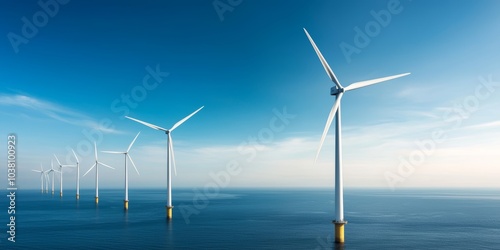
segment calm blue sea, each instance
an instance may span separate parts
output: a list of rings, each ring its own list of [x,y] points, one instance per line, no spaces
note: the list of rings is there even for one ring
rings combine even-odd
[[[0,241],[0,249],[307,249],[343,249],[332,242],[333,236],[334,194],[333,189],[308,189],[304,190],[270,189],[231,189],[212,194],[208,201],[203,193],[192,189],[174,189],[174,220],[168,223],[165,218],[165,201],[166,191],[162,189],[130,190],[129,212],[123,212],[123,190],[101,190],[99,206],[93,203],[93,190],[82,190],[80,202],[74,200],[74,190],[67,190],[63,198],[49,194],[41,194],[39,190],[18,190],[16,200],[16,243],[7,241],[8,201],[5,191],[1,191],[0,206],[0,219],[2,226]],[[347,189],[345,195],[346,237],[345,249],[500,249],[500,190],[400,190],[393,192],[387,190]]]

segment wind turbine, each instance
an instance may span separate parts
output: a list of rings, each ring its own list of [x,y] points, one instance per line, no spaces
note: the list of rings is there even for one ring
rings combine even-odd
[[[132,164],[138,175],[140,175],[130,155],[129,156],[129,152],[132,146],[136,140],[140,133],[141,132],[139,132],[130,144],[126,151],[125,152],[111,151],[102,151],[100,152],[115,154],[124,154],[125,158],[125,190],[124,209],[127,210],[128,210],[128,171],[127,158],[129,159]]]
[[[95,203],[98,204],[98,173],[99,173],[98,171],[99,167],[98,169],[99,164],[106,167],[113,169],[115,169],[114,168],[107,165],[99,161],[98,162],[97,151],[96,143],[94,141],[95,151],[95,162],[93,165],[83,176],[87,175],[95,166],[96,170],[96,180],[95,185],[96,183],[96,188]]]
[[[61,176],[61,185],[59,193],[59,197],[62,197],[62,183],[63,185],[62,176],[63,168],[70,167],[74,167],[76,166],[65,164],[67,165],[62,165],[61,163],[55,154],[54,153],[54,157],[56,157],[57,164],[59,164],[59,167],[60,171],[59,169]]]
[[[76,161],[77,174],[76,191],[76,199],[79,200],[80,194],[79,195],[80,185],[80,175],[79,160],[76,154],[73,149],[71,149],[75,157]]]
[[[40,170],[33,170],[31,171],[37,172],[41,174],[40,176],[41,180],[41,192],[44,193],[44,179],[46,182],[46,178],[45,173],[47,172],[43,170],[43,167],[41,163],[40,167],[41,166]]]
[[[168,220],[172,219],[172,213],[173,205],[172,207],[171,184],[171,171],[170,164],[172,163],[174,167],[174,171],[176,175],[175,158],[173,148],[173,142],[170,133],[179,126],[195,114],[205,107],[203,106],[198,109],[192,113],[176,123],[169,129],[167,129],[148,123],[131,117],[125,116],[127,118],[147,126],[156,130],[164,131],[167,136],[167,200],[166,211]]]
[[[54,169],[53,166],[53,161],[51,158],[51,169],[47,171],[47,174],[50,174],[52,171],[52,195],[54,195],[54,183],[55,181],[54,176],[54,172],[56,172],[60,173],[60,172]]]
[[[341,85],[337,78],[306,29],[304,27],[304,30],[307,36],[326,72],[335,85],[331,89],[330,94],[336,97],[335,102],[330,112],[321,138],[319,147],[316,155],[315,162],[316,162],[333,119],[336,115],[335,146],[335,211],[336,215],[333,224],[335,224],[335,242],[340,243],[344,243],[344,225],[348,222],[344,220],[343,197],[342,161],[341,126],[341,107],[340,109],[341,100],[345,92],[356,89],[405,76],[411,73],[407,73],[370,80],[353,83],[345,87]]]
[[[59,197],[62,197],[62,183],[63,185],[62,176],[63,168],[70,167],[74,167],[76,166],[65,164],[67,165],[62,165],[61,163],[55,154],[54,153],[54,157],[56,157],[57,164],[59,164],[59,166],[61,177],[61,185],[59,193]]]

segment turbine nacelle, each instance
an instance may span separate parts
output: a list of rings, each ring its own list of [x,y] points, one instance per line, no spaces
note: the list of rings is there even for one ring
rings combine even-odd
[[[335,96],[339,94],[344,92],[344,88],[338,88],[337,86],[333,86],[332,88],[331,86],[331,90],[330,94],[333,96]]]

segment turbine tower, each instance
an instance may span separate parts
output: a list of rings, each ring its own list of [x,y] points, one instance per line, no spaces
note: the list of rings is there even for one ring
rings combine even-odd
[[[96,180],[95,184],[96,190],[95,198],[95,202],[97,205],[99,200],[98,197],[98,189],[99,185],[98,178],[99,180],[98,170],[99,165],[101,165],[109,168],[114,169],[114,168],[107,165],[99,161],[98,162],[97,151],[96,143],[94,141],[95,151],[95,162],[93,165],[83,176],[87,175],[95,166],[96,170]]]
[[[306,29],[304,28],[305,33],[308,38],[324,68],[334,85],[331,89],[330,94],[336,97],[335,102],[330,112],[321,138],[319,147],[316,155],[315,162],[316,162],[329,129],[334,117],[336,117],[335,127],[335,206],[335,219],[332,223],[335,224],[335,242],[340,243],[344,243],[344,225],[348,222],[344,220],[343,197],[342,161],[341,118],[341,100],[344,94],[348,91],[390,80],[405,76],[411,73],[406,73],[397,75],[353,83],[345,87],[341,85],[337,78]]]
[[[60,172],[54,169],[53,166],[53,161],[51,158],[51,168],[52,169],[48,170],[47,174],[53,173],[52,174],[52,183],[51,181],[52,189],[52,195],[54,195],[54,181],[55,183],[54,174],[56,172],[60,173]]]
[[[128,171],[127,158],[129,159],[132,164],[138,175],[140,175],[130,155],[129,156],[129,152],[132,146],[136,140],[140,133],[141,132],[139,132],[130,144],[126,151],[125,152],[113,151],[102,151],[100,152],[115,154],[124,154],[125,158],[125,190],[124,209],[127,210],[128,210],[128,204],[129,200],[128,199]]]
[[[79,160],[74,150],[72,149],[71,149],[73,153],[76,160],[77,175],[76,188],[76,199],[79,200],[80,194],[79,192],[80,188],[80,175]]]
[[[173,163],[175,175],[176,173],[175,158],[173,148],[173,143],[172,138],[170,134],[173,130],[179,126],[195,114],[205,107],[203,106],[198,109],[192,113],[176,123],[169,129],[167,129],[148,123],[131,117],[125,116],[127,118],[142,124],[151,128],[165,132],[167,136],[167,195],[167,203],[166,207],[167,219],[170,220],[172,219],[172,212],[173,206],[172,206],[171,183],[171,170],[170,165]]]
[[[55,154],[54,155],[55,157],[59,166],[60,170],[60,197],[64,196],[63,195],[63,168],[68,167],[74,167],[74,165],[62,165]]]
[[[49,188],[49,184],[50,180],[48,175],[48,171],[50,170],[46,170],[44,174],[45,180],[45,193],[48,193]]]

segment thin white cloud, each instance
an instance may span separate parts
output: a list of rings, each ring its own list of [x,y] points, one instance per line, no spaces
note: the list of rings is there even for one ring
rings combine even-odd
[[[2,94],[0,97],[0,105],[5,106],[12,106],[19,107],[39,113],[58,121],[77,126],[81,126],[99,130],[105,133],[120,134],[123,132],[117,130],[104,127],[99,124],[99,122],[84,114],[62,106],[52,102],[20,94],[10,95]]]
[[[474,125],[467,127],[470,129],[485,129],[500,128],[500,121],[494,121],[492,122],[488,122]]]

